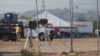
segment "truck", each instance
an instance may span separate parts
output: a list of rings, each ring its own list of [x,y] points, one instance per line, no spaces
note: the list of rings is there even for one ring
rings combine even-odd
[[[2,19],[2,21],[0,23],[0,39],[4,41],[10,41],[8,40],[15,41],[16,41],[16,24],[19,24],[22,28],[23,30],[22,22],[18,22],[17,19],[17,14],[9,13],[5,13],[4,15],[4,19]]]
[[[32,36],[34,38],[38,37],[40,41],[45,41],[45,37],[48,37],[44,35],[47,34],[50,38],[52,40],[53,38],[55,38],[56,34],[55,34],[55,29],[52,28],[46,28],[46,31],[45,30],[44,26],[43,28],[32,29]],[[26,27],[24,28],[24,37],[29,37],[30,36],[30,32],[31,31],[29,27]],[[46,32],[47,31],[47,32]]]
[[[51,39],[52,42],[53,38],[55,38],[57,35],[55,29],[51,27],[48,27],[47,19],[41,19],[40,21],[38,21],[38,26],[37,26],[37,23],[35,23],[36,21],[33,20],[34,21],[29,24],[30,26],[28,27],[28,26],[24,27],[24,37],[28,37],[28,36],[31,36],[30,34],[30,31],[32,31],[31,35],[32,34],[32,36],[34,38],[38,37],[40,41],[45,41],[45,37],[47,37],[48,36]],[[44,24],[46,24],[44,25]],[[32,24],[31,24],[32,23]],[[46,25],[46,26],[45,26]],[[32,27],[32,28],[31,27]],[[35,27],[35,28],[34,27]]]

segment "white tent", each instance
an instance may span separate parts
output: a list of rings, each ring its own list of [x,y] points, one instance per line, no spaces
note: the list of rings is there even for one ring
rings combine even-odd
[[[70,27],[70,23],[63,20],[57,17],[50,13],[46,11],[44,12],[43,13],[38,15],[38,20],[39,19],[43,19],[41,18],[45,19],[43,18],[48,19],[48,23],[52,24],[53,27]],[[37,17],[37,16],[35,17],[36,19]],[[34,19],[35,18],[31,19],[34,20]]]

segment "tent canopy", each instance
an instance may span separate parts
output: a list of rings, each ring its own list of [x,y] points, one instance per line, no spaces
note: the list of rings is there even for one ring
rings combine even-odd
[[[70,23],[63,20],[57,17],[50,13],[46,11],[44,11],[44,12],[38,15],[38,20],[41,19],[47,19],[49,24],[52,24],[53,27],[70,27]],[[32,17],[32,20],[36,19],[37,17],[36,15],[33,19]]]

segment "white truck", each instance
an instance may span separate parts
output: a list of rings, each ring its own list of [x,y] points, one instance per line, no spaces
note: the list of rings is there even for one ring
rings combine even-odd
[[[51,39],[52,40],[56,34],[55,33],[55,29],[51,28],[48,28],[42,27],[40,28],[32,29],[32,37],[34,38],[38,37],[40,41],[44,41],[45,39],[45,34],[49,34],[48,35]],[[24,37],[30,36],[31,33],[29,32],[31,32],[29,27],[24,27]],[[45,29],[46,29],[46,30],[45,31]]]

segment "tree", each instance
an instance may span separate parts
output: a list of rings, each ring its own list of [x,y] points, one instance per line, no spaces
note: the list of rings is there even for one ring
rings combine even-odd
[[[20,16],[20,19],[25,19],[27,17],[23,16]]]
[[[97,24],[96,20],[93,20],[93,29],[97,29]]]
[[[33,17],[26,16],[22,16],[24,15],[20,16],[20,19],[31,19]]]
[[[80,17],[75,21],[88,21],[84,18]]]
[[[97,29],[97,21],[95,20],[93,20],[93,29]],[[100,30],[100,19],[99,21],[99,25],[98,26]]]

